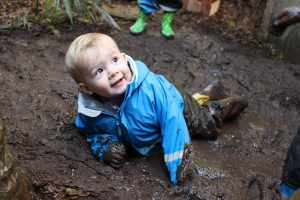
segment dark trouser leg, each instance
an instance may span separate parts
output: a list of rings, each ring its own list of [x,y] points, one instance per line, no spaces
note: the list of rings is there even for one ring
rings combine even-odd
[[[289,148],[286,158],[284,162],[284,165],[282,173],[282,182],[290,187],[295,188],[293,189],[300,188],[300,127],[299,127],[297,132],[290,147]]]
[[[157,3],[158,5],[171,9],[167,11],[173,10],[177,10],[182,8],[182,4],[183,5],[181,0],[158,0]]]

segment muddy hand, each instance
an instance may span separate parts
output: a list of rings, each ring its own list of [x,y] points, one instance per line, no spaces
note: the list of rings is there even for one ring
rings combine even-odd
[[[125,161],[126,151],[125,145],[123,143],[119,142],[115,142],[111,144],[104,153],[103,161],[108,164],[117,169],[121,167]]]
[[[178,168],[177,173],[177,182],[179,185],[183,184],[184,181],[192,175],[192,171],[194,166],[193,159],[193,150],[191,145],[189,144],[190,145],[185,145],[184,151],[182,159],[182,163],[181,164]]]
[[[283,34],[287,27],[298,22],[300,22],[300,7],[289,7],[280,11],[280,13],[272,20],[270,29],[270,33],[271,33],[276,36],[279,36]]]

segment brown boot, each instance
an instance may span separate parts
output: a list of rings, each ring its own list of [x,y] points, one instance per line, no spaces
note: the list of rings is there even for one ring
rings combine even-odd
[[[216,117],[220,117],[222,121],[224,121],[239,114],[248,107],[248,102],[246,98],[245,97],[237,96],[231,96],[217,101],[213,101],[209,103],[209,108],[212,115]]]
[[[211,101],[215,101],[223,99],[227,97],[228,97],[222,84],[219,80],[215,80],[212,82],[201,91],[200,94],[209,96],[209,100]]]
[[[193,98],[189,95],[185,93],[184,96],[185,105],[184,108],[184,115],[191,138],[213,139],[217,137],[217,136],[220,132],[221,125],[220,120],[216,120],[216,118],[212,115],[211,114],[209,109],[207,105],[201,105]]]

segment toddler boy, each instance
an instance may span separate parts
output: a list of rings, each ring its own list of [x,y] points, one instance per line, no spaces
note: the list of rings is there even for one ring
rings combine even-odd
[[[79,90],[78,97],[78,112],[75,122],[79,132],[83,133],[90,144],[93,153],[101,160],[115,168],[121,167],[125,160],[126,154],[126,145],[130,146],[142,155],[148,155],[156,146],[161,145],[164,155],[164,160],[168,170],[173,184],[181,183],[190,175],[193,164],[192,160],[193,154],[188,127],[193,131],[192,137],[214,138],[217,134],[222,120],[239,113],[247,107],[247,103],[242,97],[229,97],[223,92],[219,82],[214,83],[202,91],[209,97],[223,100],[217,101],[212,101],[204,106],[199,105],[201,98],[197,99],[189,95],[185,95],[186,106],[184,111],[184,101],[178,90],[161,75],[157,75],[150,71],[146,65],[140,61],[134,61],[131,57],[120,51],[114,40],[109,36],[98,33],[88,33],[77,38],[72,42],[66,55],[66,63],[69,73],[78,85]]]

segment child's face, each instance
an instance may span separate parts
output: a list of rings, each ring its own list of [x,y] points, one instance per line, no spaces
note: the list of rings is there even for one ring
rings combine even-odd
[[[82,71],[82,82],[84,83],[79,83],[79,87],[81,90],[90,94],[96,94],[104,97],[111,98],[121,98],[125,92],[128,84],[131,81],[132,75],[127,63],[127,58],[125,54],[120,52],[118,48],[115,44],[111,42],[107,42],[107,44],[102,42],[101,45],[91,47],[86,50],[85,57],[83,61],[84,65],[84,69],[80,71]]]

